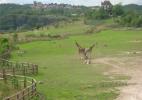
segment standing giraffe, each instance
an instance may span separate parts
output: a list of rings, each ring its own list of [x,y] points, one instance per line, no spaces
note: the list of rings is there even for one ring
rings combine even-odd
[[[78,48],[79,55],[81,56],[81,60],[86,60],[84,61],[86,64],[90,64],[91,62],[91,56],[92,50],[95,46],[95,44],[94,44],[88,48],[84,48],[81,46],[76,42],[77,43],[75,43]]]

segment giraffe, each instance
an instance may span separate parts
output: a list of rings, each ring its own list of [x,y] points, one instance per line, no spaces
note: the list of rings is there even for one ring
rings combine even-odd
[[[95,44],[94,44],[88,48],[85,48],[81,46],[76,42],[75,43],[78,48],[78,52],[81,58],[82,61],[83,59],[85,64],[90,64],[91,62],[91,56],[92,50],[95,46]]]

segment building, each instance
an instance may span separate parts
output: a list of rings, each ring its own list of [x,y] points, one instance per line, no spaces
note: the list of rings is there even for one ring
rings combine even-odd
[[[106,1],[101,2],[101,7],[105,10],[110,13],[112,12],[112,8],[113,6],[109,0],[104,0]]]
[[[38,8],[42,8],[43,6],[42,2],[38,2],[34,1],[33,6],[33,7]]]
[[[54,3],[44,4],[41,2],[34,1],[32,7],[35,8],[68,8],[69,9],[70,8],[71,10],[72,6],[73,5],[65,4],[60,4]]]
[[[93,10],[99,10],[100,8],[100,6],[91,6],[90,8]]]

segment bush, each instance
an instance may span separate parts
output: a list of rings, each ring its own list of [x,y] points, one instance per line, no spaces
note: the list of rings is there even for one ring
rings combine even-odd
[[[6,38],[1,38],[0,41],[0,54],[5,52],[10,48],[8,39]]]
[[[142,15],[140,15],[134,12],[129,12],[127,13],[118,19],[117,20],[116,22],[124,26],[131,27],[142,27]]]

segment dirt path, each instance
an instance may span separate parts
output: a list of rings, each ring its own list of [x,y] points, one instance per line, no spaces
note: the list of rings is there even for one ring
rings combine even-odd
[[[120,88],[120,94],[116,100],[142,100],[142,57],[130,57],[114,58],[110,58],[112,57],[108,58],[107,57],[105,58],[100,58],[93,60],[93,64],[94,63],[104,64],[112,67],[112,69],[108,71],[109,73],[114,74],[122,74],[126,75],[131,76],[131,79],[127,81],[129,82],[127,83],[134,83],[133,85],[129,85],[122,88]]]

